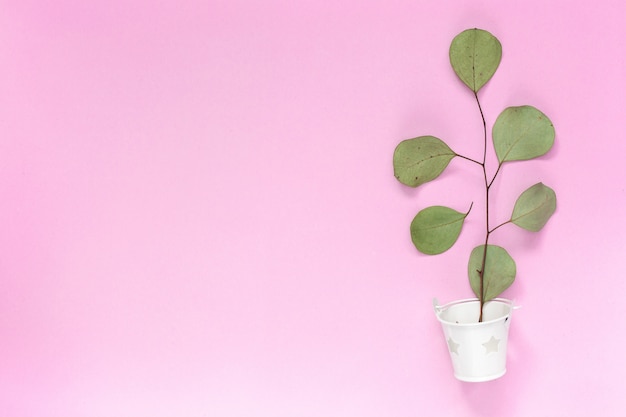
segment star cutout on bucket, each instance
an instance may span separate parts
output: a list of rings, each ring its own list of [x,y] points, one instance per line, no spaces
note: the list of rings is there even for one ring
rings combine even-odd
[[[489,341],[486,342],[482,344],[485,347],[486,351],[485,353],[488,354],[493,352],[497,352],[499,351],[499,347],[498,347],[500,340],[495,338],[496,337],[492,336]]]
[[[458,356],[458,347],[459,349],[460,344],[455,342],[452,338],[448,338],[447,342],[451,353],[456,353]]]

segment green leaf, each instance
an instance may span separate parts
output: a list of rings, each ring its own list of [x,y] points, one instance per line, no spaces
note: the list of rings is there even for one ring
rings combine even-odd
[[[556,207],[556,194],[550,187],[546,186],[542,183],[537,183],[526,190],[519,196],[515,204],[511,220],[511,222],[524,229],[535,232],[541,230],[555,211]]]
[[[502,46],[498,39],[488,32],[480,29],[468,29],[457,35],[452,41],[449,52],[450,60],[452,67],[457,75],[470,89],[476,93],[491,79],[500,64],[502,53]]]
[[[466,213],[462,213],[447,207],[441,206],[431,206],[420,211],[413,220],[410,227],[411,237],[416,248],[422,253],[432,255],[439,254],[449,249],[456,241],[460,234],[465,219],[471,209]]]
[[[481,245],[473,249],[471,253],[468,266],[468,272],[471,287],[477,297],[485,302],[497,297],[514,282],[516,273],[516,266],[514,261],[505,249],[499,246],[491,245],[487,246],[487,252],[484,274],[483,293],[484,297],[481,297],[480,288],[481,270],[485,245]]]
[[[449,163],[456,155],[442,140],[432,136],[423,136],[402,141],[395,149],[393,157],[394,175],[400,182],[408,186],[415,187],[427,182],[431,181],[439,176],[445,169]]]
[[[537,109],[531,106],[520,106],[506,108],[498,117],[493,127],[492,133],[495,151],[500,163],[508,161],[533,159],[547,153],[553,145],[555,137],[555,128],[547,116]]]

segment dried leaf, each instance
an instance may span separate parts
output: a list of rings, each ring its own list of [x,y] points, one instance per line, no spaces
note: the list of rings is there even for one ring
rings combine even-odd
[[[423,253],[433,255],[442,253],[449,249],[455,243],[459,236],[465,219],[470,212],[462,213],[447,207],[441,206],[431,206],[420,211],[413,220],[410,227],[411,237],[416,248]]]
[[[393,157],[394,175],[400,182],[408,186],[415,187],[427,182],[431,181],[436,178],[443,172],[450,162],[456,155],[442,140],[432,136],[423,136],[402,141],[395,149]]]
[[[500,64],[502,53],[502,47],[498,39],[488,32],[480,29],[469,29],[462,32],[453,39],[449,50],[450,62],[456,74],[470,89],[476,93],[491,79]]]

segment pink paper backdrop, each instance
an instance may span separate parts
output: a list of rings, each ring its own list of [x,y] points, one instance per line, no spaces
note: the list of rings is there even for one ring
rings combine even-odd
[[[20,1],[0,1],[0,408],[2,416],[210,416],[301,417],[336,416],[618,416],[626,407],[625,313],[626,183],[624,124],[626,117],[626,8],[621,1],[299,1]],[[556,126],[557,142],[550,154],[539,160],[506,166],[498,186],[494,217],[506,218],[519,191],[541,180],[558,192],[558,212],[540,235],[509,228],[494,235],[518,261],[518,281],[504,294],[522,306],[512,325],[507,376],[485,384],[466,384],[454,380],[446,347],[431,307],[432,296],[444,301],[471,296],[465,273],[468,251],[478,243],[482,228],[479,215],[471,216],[457,245],[443,256],[427,258],[413,250],[407,227],[418,208],[437,203],[463,208],[480,198],[480,171],[456,159],[441,180],[416,190],[404,189],[393,177],[390,158],[398,141],[427,133],[443,138],[459,153],[478,156],[482,129],[471,93],[462,86],[449,67],[447,49],[453,36],[470,26],[488,29],[503,42],[502,66],[481,94],[489,125],[505,106],[531,104],[546,112]]]

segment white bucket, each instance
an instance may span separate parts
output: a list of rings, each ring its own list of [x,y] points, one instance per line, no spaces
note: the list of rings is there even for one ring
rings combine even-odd
[[[496,379],[506,374],[506,355],[508,339],[508,334],[512,312],[515,307],[513,301],[497,298],[485,303],[483,314],[483,321],[479,323],[480,303],[478,299],[470,299],[455,301],[439,307],[437,299],[433,300],[436,316],[441,323],[453,366],[455,377],[461,381],[472,382],[481,382]]]

